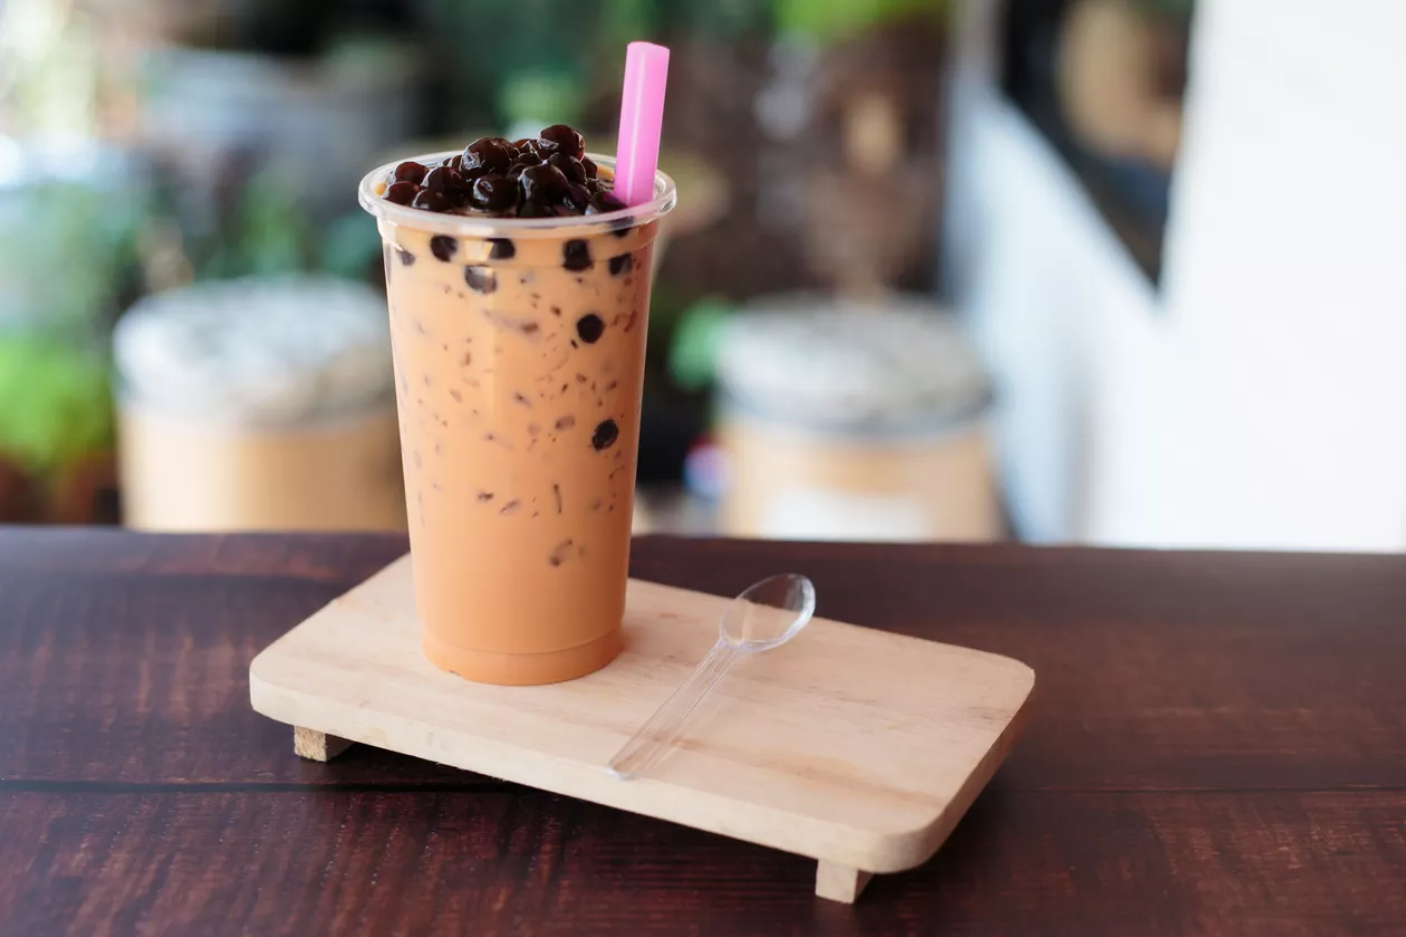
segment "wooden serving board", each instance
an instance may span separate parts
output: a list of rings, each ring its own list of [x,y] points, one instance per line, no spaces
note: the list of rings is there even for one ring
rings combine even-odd
[[[631,580],[624,623],[626,650],[609,668],[560,685],[515,688],[473,684],[432,667],[421,655],[407,556],[305,620],[257,656],[249,669],[253,709],[294,727],[295,749],[301,756],[326,761],[355,741],[814,858],[819,896],[853,902],[871,874],[909,870],[932,856],[994,773],[1022,728],[1035,676],[1030,668],[1010,658],[815,618],[794,640],[778,650],[738,660],[677,749],[644,778],[622,782],[607,772],[606,763],[714,644],[719,616],[729,599]]]

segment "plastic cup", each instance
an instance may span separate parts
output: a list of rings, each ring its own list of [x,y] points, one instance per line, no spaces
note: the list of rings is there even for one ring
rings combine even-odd
[[[645,204],[601,215],[522,219],[431,213],[392,204],[379,196],[394,162],[368,173],[359,187],[360,204],[376,217],[383,242],[415,597],[424,653],[433,664],[473,681],[517,685],[553,683],[582,676],[606,665],[618,654],[627,578],[653,253],[661,219],[676,203],[673,180],[656,173],[655,199]],[[435,166],[452,152],[412,158]],[[614,169],[611,158],[589,154],[606,173]]]

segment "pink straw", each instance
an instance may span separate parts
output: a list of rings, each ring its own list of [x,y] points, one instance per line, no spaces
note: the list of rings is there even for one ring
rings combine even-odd
[[[628,207],[650,202],[654,196],[654,180],[658,162],[669,57],[669,48],[637,40],[628,45],[624,77],[615,170],[616,174],[614,192]]]

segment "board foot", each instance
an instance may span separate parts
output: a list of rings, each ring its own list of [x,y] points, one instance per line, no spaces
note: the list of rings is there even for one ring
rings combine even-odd
[[[816,895],[822,898],[845,903],[853,903],[859,896],[872,877],[872,873],[864,872],[857,869],[825,860],[819,860],[816,879]]]
[[[294,727],[294,746],[295,754],[303,758],[320,762],[327,762],[341,754],[354,743],[342,738],[302,727]]]

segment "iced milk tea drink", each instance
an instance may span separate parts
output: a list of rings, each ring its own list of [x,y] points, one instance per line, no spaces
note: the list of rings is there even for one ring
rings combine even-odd
[[[660,173],[653,202],[627,209],[611,194],[611,160],[586,156],[579,133],[558,125],[532,141],[478,140],[463,152],[426,157],[376,169],[361,183],[361,202],[377,219],[383,244],[416,603],[425,654],[435,665],[474,681],[503,684],[541,684],[576,678],[604,666],[618,653],[627,574],[653,252],[661,217],[674,206],[674,185]]]

